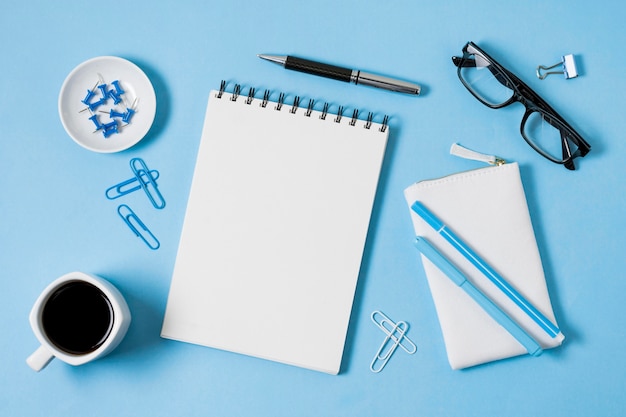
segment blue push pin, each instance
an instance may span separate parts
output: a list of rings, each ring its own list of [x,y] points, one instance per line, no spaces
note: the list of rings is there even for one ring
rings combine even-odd
[[[98,82],[96,82],[92,89],[87,90],[87,93],[85,97],[81,102],[86,105],[89,105],[91,100],[95,94],[94,90],[98,84]]]
[[[117,95],[121,95],[125,93],[123,89],[121,88],[119,84],[119,80],[116,80],[111,83],[115,89]]]
[[[109,95],[107,89],[107,85],[104,83],[100,85],[98,85],[98,89],[100,89],[102,97],[101,99],[107,100]]]
[[[91,98],[96,94],[91,90],[87,90],[87,93],[84,99],[80,101],[84,104],[87,105],[89,105],[90,104]]]
[[[96,127],[96,131],[102,129],[103,129],[103,125],[98,121],[97,115],[94,114],[93,116],[89,117],[89,121],[90,120],[94,123]]]
[[[108,93],[110,97],[114,99],[114,104],[118,104],[121,100],[121,94],[122,96],[125,92],[121,87],[119,84],[119,80],[116,80],[111,83],[115,90],[112,90]]]
[[[120,113],[116,111],[114,110],[116,109],[110,109],[109,113],[105,111],[101,111],[101,113],[109,114],[109,116],[111,119],[116,118],[123,118],[125,115],[125,113]]]
[[[130,124],[130,120],[135,113],[135,112],[133,109],[129,108],[127,108],[125,113],[123,114],[122,121],[127,124]]]
[[[114,105],[116,105],[122,101],[120,96],[121,95],[116,92],[117,91],[112,90],[108,91],[108,96],[112,98],[114,103]]]
[[[88,106],[90,110],[90,111],[94,111],[96,109],[101,105],[106,103],[106,99],[102,98],[101,99],[93,103],[90,103]]]
[[[113,134],[118,133],[118,128],[117,121],[114,121],[103,125],[103,134],[105,138],[107,138]]]

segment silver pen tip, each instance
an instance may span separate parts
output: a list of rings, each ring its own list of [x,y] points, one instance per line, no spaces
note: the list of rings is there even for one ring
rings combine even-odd
[[[287,56],[280,56],[264,54],[257,54],[258,57],[265,60],[276,63],[280,65],[284,65],[286,61]]]

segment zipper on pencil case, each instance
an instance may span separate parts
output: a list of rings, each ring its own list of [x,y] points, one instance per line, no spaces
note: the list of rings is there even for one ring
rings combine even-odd
[[[474,151],[462,146],[455,142],[451,147],[450,154],[465,159],[473,160],[486,163],[490,165],[499,166],[503,165],[507,162],[505,160],[499,157]]]

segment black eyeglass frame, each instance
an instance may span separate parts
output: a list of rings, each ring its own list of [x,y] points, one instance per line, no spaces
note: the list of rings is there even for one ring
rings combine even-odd
[[[552,107],[526,84],[510,71],[505,68],[474,43],[470,41],[463,48],[463,57],[452,57],[452,61],[457,68],[457,74],[461,82],[474,97],[489,108],[498,109],[505,107],[517,101],[525,106],[526,110],[520,125],[520,132],[525,141],[538,153],[547,159],[558,164],[563,164],[566,168],[571,170],[575,169],[573,161],[575,157],[584,157],[589,151],[591,147]],[[491,64],[487,66],[497,80],[506,87],[512,90],[513,94],[507,101],[499,104],[493,104],[486,101],[476,93],[472,87],[468,84],[461,74],[462,67],[476,67],[476,61],[470,57],[477,54],[468,52],[470,46],[478,52],[484,60]],[[545,121],[560,131],[563,159],[557,159],[544,151],[525,135],[524,128],[527,120],[533,112],[538,112],[543,116]],[[577,150],[572,153],[568,139],[577,146]]]

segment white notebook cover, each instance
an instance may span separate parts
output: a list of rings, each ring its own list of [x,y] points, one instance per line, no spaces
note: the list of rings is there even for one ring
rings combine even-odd
[[[247,105],[245,95],[232,102],[229,92],[218,99],[214,90],[209,98],[197,161],[163,324],[162,337],[208,346],[334,374],[339,372],[363,252],[389,130],[380,131],[381,124],[374,123],[367,130],[362,119],[350,126],[351,117],[344,116],[338,124],[330,112],[324,121],[317,110],[305,117],[306,109],[298,108],[293,115],[291,105],[284,104],[281,110],[276,110],[276,102],[261,108],[259,98]]]
[[[475,285],[531,335],[545,349],[560,345],[563,337],[551,338],[529,317],[410,208],[415,201],[419,200],[529,301],[550,320],[556,324],[547,288],[542,264],[517,163],[510,163],[497,167],[490,167],[456,174],[437,179],[418,182],[404,190],[416,235],[423,236],[458,268]],[[441,327],[450,365],[454,370],[527,353],[522,345],[480,307],[477,303],[427,259],[421,257]]]

